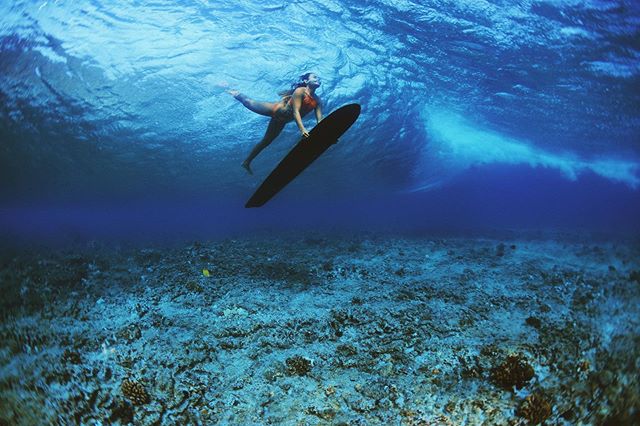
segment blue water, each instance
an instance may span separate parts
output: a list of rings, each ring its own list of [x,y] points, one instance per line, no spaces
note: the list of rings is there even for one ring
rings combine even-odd
[[[630,234],[640,233],[640,41],[640,3],[633,1],[348,1],[129,2],[124,1],[5,1],[0,4],[0,234],[9,239],[140,237],[156,235],[198,237],[263,230],[393,228],[408,230],[581,229]],[[252,113],[219,88],[224,83],[258,100],[276,101],[278,93],[305,71],[316,71],[324,81],[318,92],[326,113],[346,103],[361,103],[363,115],[341,140],[264,208],[244,210],[244,202],[299,137],[293,122],[253,163],[255,176],[248,175],[239,165],[266,129],[268,119]]]

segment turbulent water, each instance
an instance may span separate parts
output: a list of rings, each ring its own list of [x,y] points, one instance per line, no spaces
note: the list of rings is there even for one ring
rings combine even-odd
[[[531,205],[545,207],[568,197],[574,200],[562,216],[565,223],[574,211],[612,206],[599,222],[634,223],[629,217],[640,211],[640,3],[633,1],[528,0],[524,1],[441,0],[437,1],[181,1],[48,1],[3,1],[0,7],[0,201],[5,208],[4,221],[14,227],[28,208],[86,209],[89,202],[104,206],[135,200],[154,200],[139,208],[164,211],[178,197],[182,205],[207,200],[230,209],[225,214],[246,219],[243,202],[300,136],[294,123],[254,161],[255,176],[248,176],[239,164],[264,133],[268,119],[249,112],[219,87],[226,84],[254,98],[272,101],[304,71],[316,71],[324,82],[318,92],[326,112],[353,101],[364,106],[360,119],[338,143],[272,203],[294,212],[304,200],[380,200],[373,206],[362,202],[347,209],[355,222],[359,210],[384,212],[391,197],[404,196],[411,217],[419,221],[434,210],[433,196],[441,208],[436,216],[451,217],[452,204],[489,210],[493,221],[525,214]],[[530,206],[510,213],[503,208],[525,201]],[[52,218],[51,213],[31,213],[35,217]],[[196,219],[206,224],[209,212]],[[113,213],[128,218],[132,211]]]

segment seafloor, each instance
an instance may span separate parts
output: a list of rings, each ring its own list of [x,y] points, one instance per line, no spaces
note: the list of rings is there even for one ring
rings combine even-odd
[[[574,238],[433,239],[364,234],[341,238],[319,235],[192,243],[170,248],[99,247],[4,254],[1,267],[0,425],[82,424],[189,425],[209,424],[234,425],[514,425],[544,422],[551,425],[640,425],[640,247],[637,242],[596,242]]]

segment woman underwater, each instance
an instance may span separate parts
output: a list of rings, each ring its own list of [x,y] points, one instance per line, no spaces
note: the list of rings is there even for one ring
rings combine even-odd
[[[313,110],[315,111],[316,121],[320,122],[322,118],[322,113],[320,99],[316,96],[315,91],[321,84],[320,78],[314,73],[307,73],[300,76],[298,82],[292,84],[291,89],[280,93],[282,99],[278,102],[263,102],[253,100],[236,90],[227,90],[233,97],[242,103],[245,107],[254,112],[271,118],[265,134],[262,139],[252,150],[241,166],[253,175],[250,165],[252,160],[280,134],[286,124],[291,121],[295,121],[303,137],[307,138],[309,134],[302,121],[303,117]]]

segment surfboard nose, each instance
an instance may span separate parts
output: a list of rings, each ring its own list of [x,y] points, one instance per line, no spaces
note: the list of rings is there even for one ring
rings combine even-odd
[[[331,139],[336,140],[351,127],[358,118],[361,112],[361,105],[354,103],[345,105],[337,109],[324,119],[321,123],[331,116],[332,122],[330,126],[320,126],[320,124],[311,130],[310,134],[316,134],[316,136],[322,139]]]

